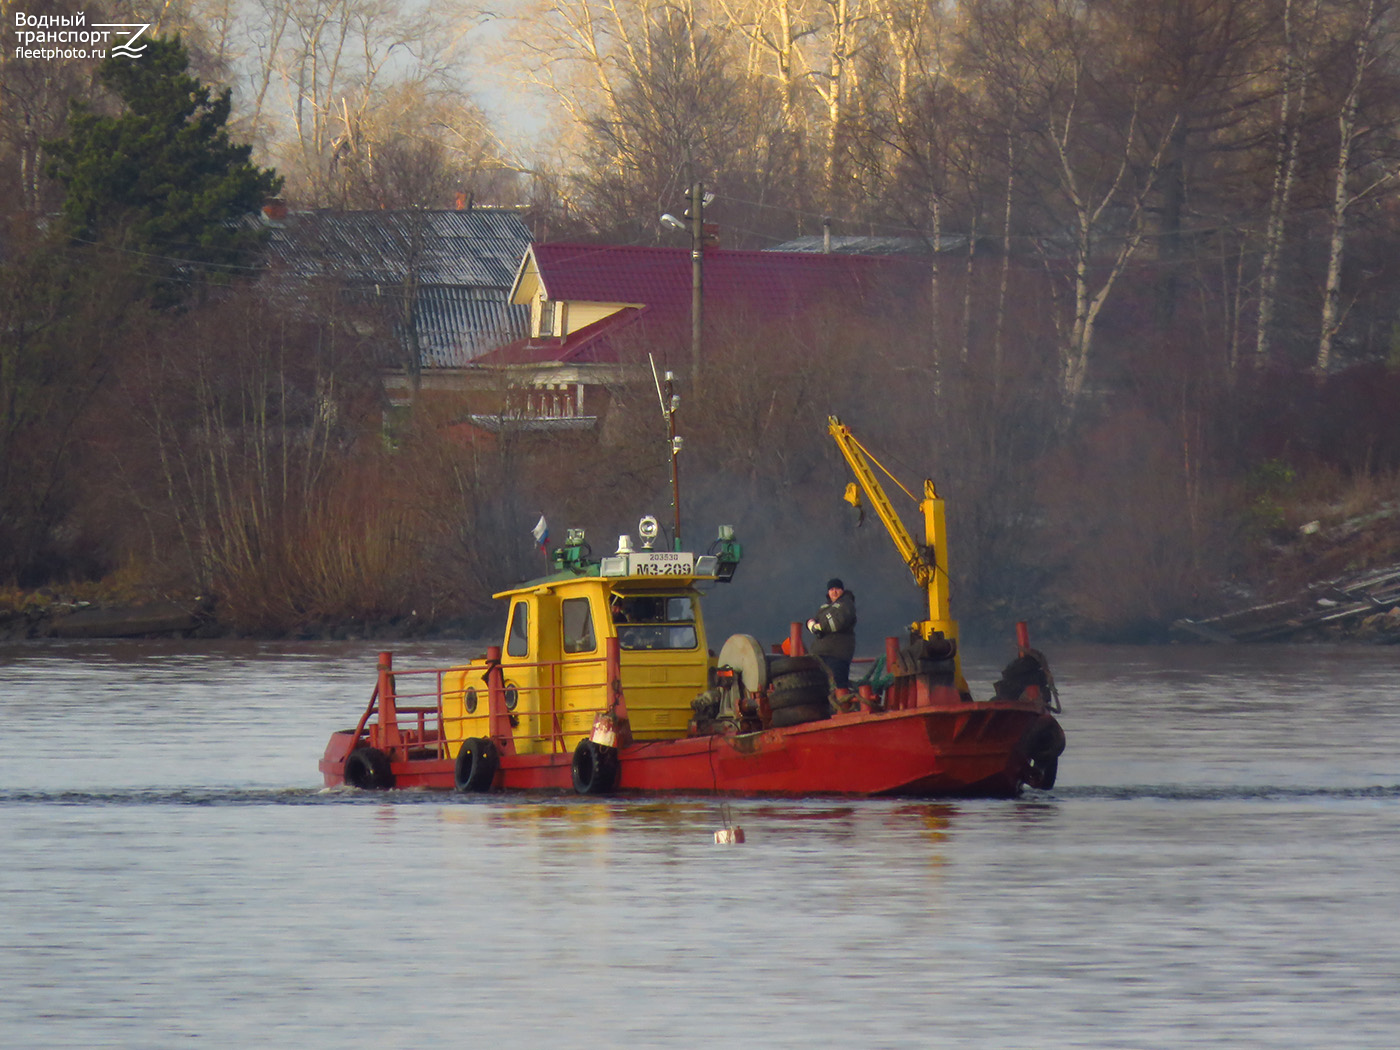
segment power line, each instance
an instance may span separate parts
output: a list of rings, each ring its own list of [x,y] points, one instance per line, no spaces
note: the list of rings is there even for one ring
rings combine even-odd
[[[912,224],[896,224],[879,220],[835,217],[828,213],[819,213],[796,207],[753,201],[716,192],[716,198],[754,208],[835,224],[840,223],[850,228],[870,228],[911,235],[926,242],[932,240],[929,231]],[[1114,241],[1135,237],[1145,240],[1158,240],[1173,237],[1188,239],[1227,233],[1243,233],[1249,228],[1245,225],[1220,222],[1209,225],[1187,227],[1175,230],[1149,230],[1138,232],[1100,231],[1092,235],[1095,242]],[[1027,243],[1040,244],[1069,239],[1068,235],[1039,233],[1013,233],[1008,236],[999,232],[982,235],[981,239],[1000,241],[1008,239]],[[1289,236],[1289,242],[1322,243],[1330,238],[1322,235],[1312,236]],[[969,232],[942,230],[939,236],[972,239]],[[775,240],[782,240],[746,228],[749,233]]]
[[[189,266],[222,271],[239,271],[249,273],[259,272],[265,268],[260,265],[251,265],[238,263],[191,259],[167,255],[76,236],[67,237],[69,242],[88,246],[112,253],[128,255],[149,260],[154,260],[178,266]],[[232,249],[237,252],[249,252],[251,249]],[[187,247],[195,247],[188,243]]]

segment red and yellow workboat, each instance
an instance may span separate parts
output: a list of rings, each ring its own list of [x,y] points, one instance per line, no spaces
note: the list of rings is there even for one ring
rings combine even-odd
[[[356,727],[333,734],[319,765],[326,785],[368,789],[423,788],[461,791],[536,790],[584,793],[1010,797],[1025,787],[1052,788],[1066,737],[1054,716],[1060,708],[1046,661],[1018,624],[1016,652],[989,700],[974,700],[961,671],[957,625],[949,613],[943,502],[926,480],[920,505],[926,542],[916,544],[891,506],[872,468],[878,464],[843,424],[833,417],[828,426],[857,478],[846,499],[871,503],[927,597],[927,617],[911,625],[907,637],[886,639],[883,653],[855,689],[836,690],[820,660],[805,654],[800,625],[794,624],[784,644],[766,648],[750,635],[733,635],[713,653],[702,616],[703,591],[731,579],[743,552],[727,526],[706,554],[656,548],[658,522],[644,517],[637,538],[621,536],[616,553],[593,560],[580,531],[552,554],[555,573],[496,594],[508,609],[504,642],[466,665],[423,671],[398,670],[388,653],[381,654],[377,686]]]

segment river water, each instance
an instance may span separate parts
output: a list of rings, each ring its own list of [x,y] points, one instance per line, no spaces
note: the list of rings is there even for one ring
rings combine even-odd
[[[1075,647],[1053,652],[1069,741],[1056,790],[1011,801],[761,800],[549,798],[320,791],[316,763],[329,731],[353,724],[374,682],[373,644],[143,643],[29,644],[0,648],[0,715],[8,735],[0,765],[0,1046],[21,1048],[239,1046],[312,1048],[547,1047],[1141,1048],[1376,1048],[1400,1047],[1400,649],[1324,647]],[[398,666],[448,664],[466,649],[442,644],[396,654]],[[746,845],[714,845],[726,817],[746,830]],[[968,665],[969,678],[986,686],[996,667]]]

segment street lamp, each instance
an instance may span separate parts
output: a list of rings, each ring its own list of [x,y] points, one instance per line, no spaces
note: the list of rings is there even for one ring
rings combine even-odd
[[[689,204],[684,213],[684,221],[669,213],[662,214],[660,221],[666,228],[681,230],[689,228],[691,233],[692,283],[692,348],[692,386],[698,386],[700,367],[702,332],[703,249],[707,243],[715,243],[715,237],[704,221],[704,209],[716,198],[712,192],[705,192],[701,183],[697,182],[692,185],[689,197]]]

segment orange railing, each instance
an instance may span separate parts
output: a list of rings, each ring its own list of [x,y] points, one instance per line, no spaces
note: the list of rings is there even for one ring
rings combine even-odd
[[[512,675],[535,671],[539,685],[507,684],[498,646],[488,650],[486,672],[480,676],[486,687],[488,734],[503,751],[514,751],[525,741],[548,741],[550,752],[565,753],[563,715],[584,715],[590,727],[595,716],[609,712],[625,718],[626,706],[620,679],[620,662],[616,639],[606,639],[607,649],[603,656],[510,664]],[[459,719],[443,717],[444,698],[474,687],[466,682],[451,690],[446,688],[445,677],[462,675],[465,666],[400,670],[393,667],[392,653],[382,652],[379,659],[378,682],[352,736],[356,744],[363,742],[397,756],[448,758],[466,736],[449,734],[444,724]],[[562,702],[562,668],[597,668],[603,672],[601,678],[581,683],[589,687],[607,689],[608,702],[599,708],[564,709]],[[543,701],[528,707],[524,713],[548,723],[538,732],[522,732],[516,710],[519,696],[535,694]],[[853,665],[874,663],[874,658],[855,658]],[[517,701],[508,704],[507,692],[515,690]],[[800,640],[793,648],[801,652]]]
[[[511,672],[537,670],[544,684],[534,686],[506,685],[499,647],[488,649],[486,674],[488,733],[503,751],[516,751],[518,741],[548,741],[552,752],[565,752],[565,731],[560,717],[566,713],[591,718],[606,712],[625,719],[626,706],[621,687],[617,639],[607,639],[603,657],[511,664]],[[392,653],[384,652],[379,656],[378,679],[368,704],[353,732],[353,740],[401,756],[425,757],[425,751],[440,759],[450,756],[452,745],[460,745],[464,737],[449,736],[445,729],[443,698],[460,690],[445,690],[445,676],[462,674],[464,667],[400,670],[393,668]],[[599,680],[587,684],[607,690],[608,702],[599,708],[564,711],[560,702],[562,685],[558,671],[566,665],[571,669],[597,667],[603,672]],[[548,728],[541,732],[518,733],[518,696],[531,693],[548,698],[548,704],[539,704],[527,713],[548,720]],[[427,679],[432,680],[432,690],[402,691],[402,682]],[[508,704],[507,691],[515,690],[517,702]]]

